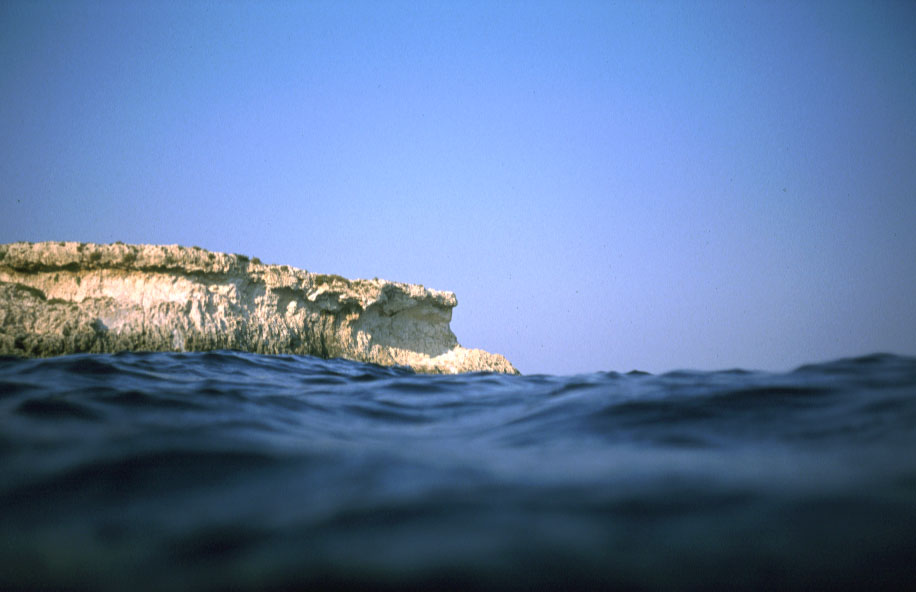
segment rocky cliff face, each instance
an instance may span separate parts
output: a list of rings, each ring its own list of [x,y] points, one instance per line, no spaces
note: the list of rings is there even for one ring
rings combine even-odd
[[[0,355],[49,356],[79,352],[240,350],[259,353],[289,353],[343,358],[386,365],[407,365],[420,372],[451,373],[475,371],[518,372],[503,356],[460,346],[450,328],[451,311],[457,302],[454,294],[386,280],[350,280],[334,275],[315,274],[283,265],[267,265],[246,256],[211,252],[196,247],[48,242],[0,244]]]

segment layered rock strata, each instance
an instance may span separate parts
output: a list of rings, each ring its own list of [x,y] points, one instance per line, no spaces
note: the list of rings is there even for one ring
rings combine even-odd
[[[115,244],[105,245],[69,242],[19,243],[0,245],[0,354],[39,357],[85,352],[237,350],[269,354],[290,353],[342,358],[385,365],[407,365],[420,372],[453,373],[476,371],[518,372],[503,356],[460,346],[449,325],[457,300],[453,293],[433,290],[416,285],[380,280],[350,280],[334,275],[315,274],[283,265],[267,265],[242,255],[212,252],[196,247]]]

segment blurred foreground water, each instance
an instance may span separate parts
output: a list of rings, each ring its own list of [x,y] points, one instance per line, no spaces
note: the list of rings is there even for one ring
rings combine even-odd
[[[889,589],[907,589],[916,578],[916,359],[881,354],[808,366],[783,374],[741,371],[519,376],[484,374],[433,376],[339,360],[214,352],[83,355],[33,360],[0,357],[0,589],[120,590],[407,589]]]

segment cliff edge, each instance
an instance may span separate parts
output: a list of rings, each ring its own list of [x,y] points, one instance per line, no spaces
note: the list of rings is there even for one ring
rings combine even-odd
[[[408,365],[418,372],[445,373],[484,371],[518,373],[504,356],[460,346],[449,325],[457,300],[453,293],[427,289],[422,286],[379,280],[350,280],[334,275],[315,274],[283,265],[265,265],[256,258],[208,251],[197,247],[60,242],[26,243],[0,244],[0,354],[39,357],[85,352],[150,351],[197,351],[229,349],[268,354],[306,354],[327,358],[338,357],[384,365]]]

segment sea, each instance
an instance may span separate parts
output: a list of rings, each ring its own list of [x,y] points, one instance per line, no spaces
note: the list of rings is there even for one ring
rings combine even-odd
[[[751,371],[600,372],[571,376],[478,374],[421,376],[408,369],[310,357],[220,352],[86,354],[43,359],[0,358],[0,590],[23,590],[898,590],[911,589],[916,581],[916,358],[883,354],[805,365],[786,373]]]

